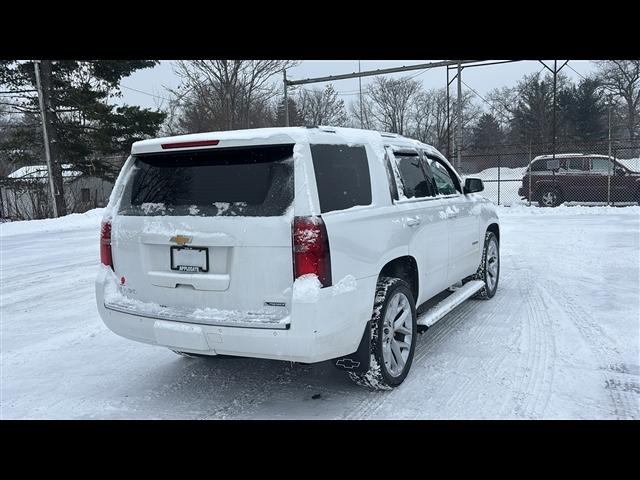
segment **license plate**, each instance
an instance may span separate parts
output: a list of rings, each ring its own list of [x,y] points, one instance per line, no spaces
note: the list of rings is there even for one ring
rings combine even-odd
[[[182,247],[172,246],[170,249],[171,265],[171,269],[183,272],[191,273],[198,272],[208,272],[209,266],[209,257],[208,248],[204,247]]]

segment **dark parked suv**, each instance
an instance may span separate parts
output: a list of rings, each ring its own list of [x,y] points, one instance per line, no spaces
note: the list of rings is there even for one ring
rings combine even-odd
[[[540,206],[553,207],[565,202],[640,202],[640,173],[633,171],[619,163],[616,159],[603,155],[575,154],[559,154],[554,157],[550,155],[539,156],[533,159],[524,175],[521,187],[518,191],[520,197],[532,201],[537,201]]]

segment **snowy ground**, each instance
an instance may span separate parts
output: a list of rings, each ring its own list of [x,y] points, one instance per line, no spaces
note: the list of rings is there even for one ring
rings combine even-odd
[[[326,363],[308,366],[253,359],[184,359],[165,349],[124,340],[107,330],[98,317],[94,303],[93,282],[97,270],[99,214],[76,216],[70,219],[0,225],[1,329],[1,353],[0,418],[371,418],[378,419],[401,418],[541,418],[640,419],[640,309],[639,304],[640,208],[562,207],[547,210],[518,207],[500,209],[502,225],[502,269],[498,294],[490,301],[468,301],[420,336],[411,373],[403,385],[392,392],[371,392],[351,384],[343,374]]]

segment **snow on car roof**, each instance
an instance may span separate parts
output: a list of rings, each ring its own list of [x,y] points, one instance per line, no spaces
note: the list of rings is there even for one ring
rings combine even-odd
[[[316,126],[312,127],[283,127],[211,132],[150,139],[136,142],[132,145],[131,154],[157,153],[164,150],[163,145],[186,142],[202,142],[218,140],[220,146],[257,145],[268,143],[274,144],[281,143],[293,143],[314,141],[320,143],[355,143],[368,142],[427,148],[437,153],[435,148],[412,139],[407,138],[400,135],[370,130],[340,127],[324,126]],[[191,147],[190,151],[210,147],[209,146]]]
[[[595,154],[575,153],[563,153],[559,154],[555,154],[555,159],[556,158],[563,158],[582,157],[586,156],[592,158],[613,158],[606,155]],[[553,159],[554,155],[541,155],[535,157],[532,161],[542,160],[547,159]]]

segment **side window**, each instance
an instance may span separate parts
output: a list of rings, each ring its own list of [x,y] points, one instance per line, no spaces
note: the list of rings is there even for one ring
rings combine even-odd
[[[420,198],[434,196],[431,187],[431,183],[427,177],[423,168],[420,156],[416,153],[415,155],[401,154],[395,154],[398,168],[403,187],[404,194],[406,198]]]
[[[370,205],[372,201],[371,185],[368,161],[364,146],[360,145],[356,146],[319,144],[310,146],[317,186],[321,213],[346,209],[359,205]]]
[[[531,171],[534,172],[547,171],[546,162],[545,160],[538,160],[531,163]]]
[[[575,171],[584,171],[588,169],[585,165],[585,161],[581,158],[573,158],[567,160],[568,165],[568,169],[571,173],[571,171],[577,172]]]
[[[591,161],[591,171],[595,173],[608,174],[609,172],[613,173],[613,169],[612,169],[610,160],[603,158],[592,158]]]
[[[444,195],[450,195],[458,193],[455,182],[452,176],[445,166],[436,160],[428,157],[427,162],[432,173],[439,194]]]

